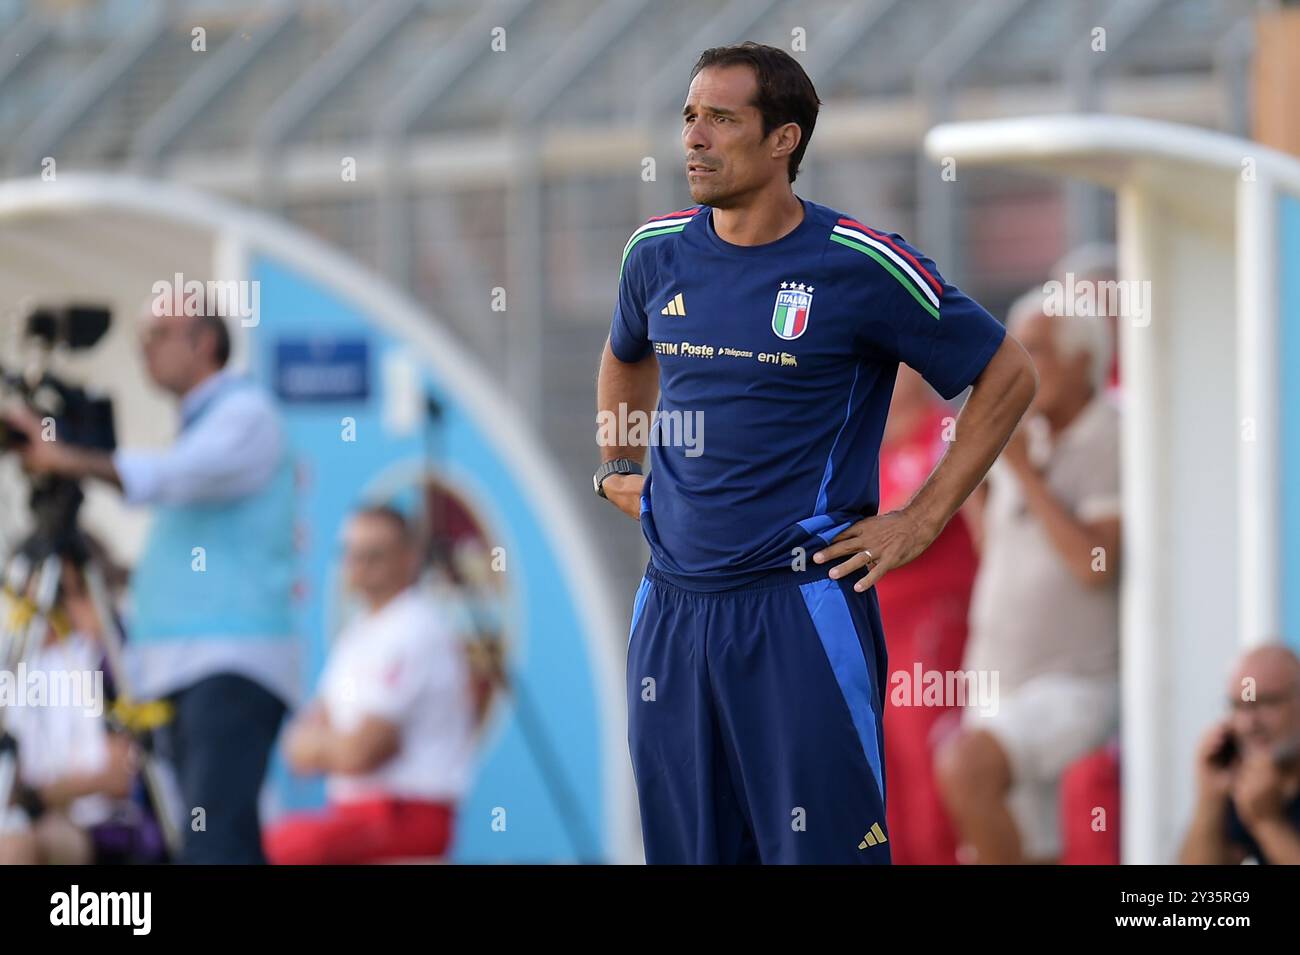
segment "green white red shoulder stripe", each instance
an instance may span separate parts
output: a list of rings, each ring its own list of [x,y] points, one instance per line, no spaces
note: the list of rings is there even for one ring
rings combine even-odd
[[[694,215],[698,213],[702,207],[695,207],[688,209],[653,217],[632,233],[623,252],[620,268],[620,278],[623,267],[632,248],[643,239],[665,234],[681,232]]]
[[[876,261],[910,293],[927,312],[938,320],[942,286],[911,252],[887,236],[849,218],[840,218],[832,231],[831,240],[867,255]]]

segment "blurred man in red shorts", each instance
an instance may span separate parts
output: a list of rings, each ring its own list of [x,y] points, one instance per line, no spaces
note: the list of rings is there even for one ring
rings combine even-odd
[[[323,672],[317,697],[289,729],[284,747],[291,767],[300,774],[327,774],[327,810],[292,816],[268,830],[266,856],[275,864],[355,864],[411,857],[443,857],[449,848],[456,805],[467,786],[473,747],[473,713],[468,670],[463,650],[442,608],[415,583],[420,559],[412,531],[402,514],[388,507],[370,507],[355,514],[345,534],[345,563],[349,587],[361,597],[366,611],[340,634]]]
[[[919,673],[947,673],[960,669],[967,635],[967,617],[977,558],[965,520],[960,515],[949,522],[928,550],[913,562],[891,572],[877,586],[887,641],[890,676],[887,693],[885,748],[886,771],[892,790],[886,811],[895,864],[956,864],[957,841],[937,788],[932,767],[936,725],[954,706],[950,699],[940,706],[915,704],[920,695],[912,692]],[[956,415],[941,402],[924,380],[908,366],[899,367],[880,455],[881,513],[902,508],[933,470],[951,438]]]

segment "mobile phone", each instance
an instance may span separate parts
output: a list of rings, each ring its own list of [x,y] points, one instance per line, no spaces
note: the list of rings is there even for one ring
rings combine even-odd
[[[1225,769],[1236,760],[1239,754],[1239,746],[1235,733],[1229,732],[1224,737],[1223,741],[1210,757],[1210,762],[1214,765]]]

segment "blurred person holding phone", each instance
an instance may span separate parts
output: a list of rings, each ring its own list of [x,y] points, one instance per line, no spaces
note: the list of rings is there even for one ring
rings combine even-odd
[[[1300,864],[1300,658],[1286,646],[1270,645],[1249,650],[1238,664],[1229,691],[1232,713],[1205,733],[1197,752],[1197,796],[1195,810],[1179,856],[1182,864],[1237,864],[1251,859],[1261,864]]]
[[[41,422],[25,407],[5,413],[11,427],[28,435],[21,457],[28,472],[76,479],[94,478],[120,489],[128,504],[153,507],[154,516],[145,547],[132,572],[127,666],[139,699],[168,698],[175,716],[159,735],[175,769],[184,810],[182,863],[264,863],[258,809],[259,793],[279,726],[299,684],[290,605],[294,566],[294,476],[280,418],[268,393],[227,369],[232,343],[226,322],[216,310],[189,297],[178,310],[166,295],[157,297],[143,314],[142,352],[150,379],[180,401],[180,430],[172,446],[157,450],[119,449],[111,453],[41,438]]]
[[[321,675],[317,696],[287,732],[284,748],[291,769],[302,775],[325,774],[328,806],[322,811],[291,815],[268,829],[266,853],[275,864],[358,864],[412,857],[445,857],[451,842],[457,804],[468,786],[473,751],[474,709],[466,653],[454,630],[448,609],[417,583],[421,560],[414,532],[403,515],[392,507],[374,506],[357,511],[344,532],[344,562],[348,588],[361,599],[364,611],[341,632]]]

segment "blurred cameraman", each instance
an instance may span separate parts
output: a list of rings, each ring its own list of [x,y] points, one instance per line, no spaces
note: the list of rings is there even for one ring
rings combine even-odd
[[[1250,650],[1240,661],[1230,689],[1232,712],[1228,719],[1212,727],[1203,738],[1197,756],[1197,801],[1193,821],[1185,838],[1180,860],[1184,864],[1236,864],[1251,858],[1261,864],[1300,864],[1300,659],[1285,646],[1271,645]]]
[[[297,687],[297,662],[291,634],[290,598],[293,570],[293,475],[282,426],[269,394],[225,369],[231,350],[230,330],[215,309],[200,315],[162,315],[156,299],[144,318],[141,349],[150,378],[180,401],[180,430],[173,446],[163,450],[120,450],[108,453],[42,438],[40,421],[27,408],[6,413],[11,426],[29,438],[21,453],[28,472],[75,478],[93,477],[121,489],[127,503],[154,507],[152,529],[132,575],[129,662],[135,693],[141,698],[170,698],[175,717],[161,734],[173,761],[187,817],[182,823],[185,841],[180,861],[191,863],[263,863],[257,799],[278,728]]]

